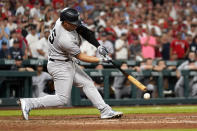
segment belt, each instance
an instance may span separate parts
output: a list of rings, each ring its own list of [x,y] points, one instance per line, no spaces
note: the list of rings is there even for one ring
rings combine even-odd
[[[49,58],[49,60],[54,62],[57,61],[63,61],[67,62],[71,60],[70,59],[62,60],[60,60]]]

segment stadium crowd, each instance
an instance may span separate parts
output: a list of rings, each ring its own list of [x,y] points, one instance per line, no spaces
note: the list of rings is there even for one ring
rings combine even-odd
[[[50,33],[50,32],[59,16],[59,12],[66,7],[71,7],[77,9],[80,13],[80,18],[87,27],[95,32],[95,36],[103,46],[105,46],[109,51],[111,58],[118,60],[135,60],[143,63],[139,66],[131,68],[138,71],[142,69],[152,69],[161,70],[167,66],[162,66],[162,68],[155,68],[152,64],[152,60],[158,59],[159,60],[168,60],[172,61],[179,60],[187,60],[194,63],[194,65],[189,65],[188,68],[197,69],[196,57],[197,51],[197,0],[0,0],[0,59],[16,59],[20,56],[23,60],[32,58],[45,59],[47,60],[48,50],[47,39]],[[97,55],[97,51],[95,47],[88,43],[87,41],[83,40],[81,44],[81,51],[93,56]],[[187,54],[193,52],[195,57],[190,58]],[[176,69],[176,67],[169,67],[169,69]],[[180,79],[180,74],[176,76]],[[147,63],[150,66],[146,66]],[[151,62],[146,62],[150,60]]]

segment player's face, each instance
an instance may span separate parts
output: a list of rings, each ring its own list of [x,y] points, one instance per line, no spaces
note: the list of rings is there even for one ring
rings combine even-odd
[[[188,56],[190,58],[188,59],[195,60],[196,58],[196,54],[194,52],[190,52]]]
[[[38,73],[39,72],[43,71],[43,67],[42,66],[38,66],[37,69]]]
[[[22,60],[16,60],[15,63],[17,67],[20,67],[22,64]]]
[[[64,21],[62,24],[65,29],[69,31],[72,31],[76,29],[77,27],[78,26]]]

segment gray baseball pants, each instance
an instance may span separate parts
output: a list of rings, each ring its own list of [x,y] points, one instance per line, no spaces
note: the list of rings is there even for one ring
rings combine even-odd
[[[25,100],[30,107],[31,108],[50,107],[55,106],[59,106],[64,105],[68,103],[71,97],[71,90],[73,85],[76,87],[82,87],[83,91],[96,108],[100,110],[108,108],[110,109],[109,105],[106,104],[96,88],[91,78],[73,61],[67,61],[69,62],[62,61],[58,61],[52,62],[54,61],[49,61],[47,65],[48,72],[52,75],[54,81],[55,91],[55,95],[48,95],[43,97],[37,98],[29,98],[25,99]]]

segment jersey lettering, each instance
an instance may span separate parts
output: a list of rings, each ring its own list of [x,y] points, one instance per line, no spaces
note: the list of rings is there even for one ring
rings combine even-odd
[[[49,35],[49,40],[52,45],[56,36],[56,30],[54,28],[53,30],[50,36]]]

